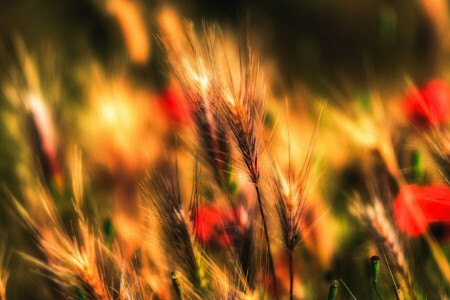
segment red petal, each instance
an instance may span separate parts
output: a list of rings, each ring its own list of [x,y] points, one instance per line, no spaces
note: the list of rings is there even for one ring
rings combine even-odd
[[[163,110],[169,119],[177,124],[182,125],[188,123],[190,119],[190,111],[182,92],[175,88],[167,88],[160,97]]]
[[[425,232],[428,224],[420,209],[418,208],[417,203],[416,194],[420,194],[420,188],[415,185],[409,185],[402,188],[396,198],[394,202],[394,212],[397,223],[400,229],[413,236],[416,236]]]
[[[394,211],[398,226],[402,230],[413,236],[424,233],[429,223],[450,223],[450,189],[447,185],[437,184],[421,188],[415,185],[410,185],[403,187],[397,196],[394,203]]]
[[[197,238],[200,242],[205,243],[209,242],[212,236],[212,234],[218,224],[220,224],[221,220],[220,214],[219,210],[214,207],[203,206],[198,209],[197,214],[197,222],[195,230],[195,234]]]
[[[415,87],[411,89],[405,94],[403,102],[403,110],[406,116],[413,122],[418,125],[425,126],[433,126],[447,122],[450,117],[450,88],[447,83],[438,79],[427,82],[425,87],[420,90]]]
[[[437,185],[428,186],[421,189],[419,200],[419,205],[424,215],[428,222],[450,222],[450,189],[448,186],[444,185],[437,184]]]

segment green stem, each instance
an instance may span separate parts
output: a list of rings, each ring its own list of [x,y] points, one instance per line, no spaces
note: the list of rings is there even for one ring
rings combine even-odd
[[[382,296],[377,287],[377,282],[375,281],[373,281],[373,287],[376,293],[380,300],[384,300],[383,296]]]
[[[377,256],[372,256],[370,260],[372,269],[372,281],[373,287],[375,291],[379,298],[379,299],[384,300],[384,299],[379,291],[377,287],[377,281],[379,273],[380,265],[380,258]]]
[[[339,286],[339,282],[337,280],[333,280],[330,284],[330,287],[328,296],[328,300],[335,300],[336,298]]]

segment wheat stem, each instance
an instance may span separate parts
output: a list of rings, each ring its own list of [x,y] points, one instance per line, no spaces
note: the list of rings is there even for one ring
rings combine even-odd
[[[290,279],[290,299],[293,300],[293,254],[291,250],[289,253],[289,261]]]
[[[255,188],[257,196],[258,203],[262,220],[264,231],[269,259],[269,266],[274,286],[275,292],[276,293],[277,291],[277,287],[275,271],[274,266],[271,249],[267,226],[264,211],[262,205],[261,197],[258,185],[256,184],[255,183]]]

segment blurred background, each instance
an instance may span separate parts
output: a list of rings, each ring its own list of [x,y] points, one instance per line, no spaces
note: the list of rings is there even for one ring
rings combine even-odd
[[[132,70],[142,79],[156,81],[153,69],[164,74],[164,68],[154,36],[158,34],[157,16],[163,5],[169,4],[185,18],[192,19],[199,23],[203,20],[219,23],[221,27],[235,30],[241,27],[247,17],[251,18],[252,28],[262,40],[262,53],[276,62],[284,87],[291,88],[299,81],[322,92],[324,83],[334,84],[340,80],[347,80],[359,86],[367,85],[369,72],[389,83],[407,74],[415,81],[423,80],[440,72],[448,50],[448,38],[443,39],[448,29],[448,6],[446,1],[347,1],[336,3],[332,1],[321,0],[317,1],[215,1],[132,2],[134,13],[139,15],[148,40],[148,57]],[[42,51],[46,47],[57,53],[60,58],[74,65],[84,60],[89,55],[108,65],[120,55],[120,50],[124,54],[127,40],[132,38],[123,36],[123,25],[128,26],[135,20],[132,15],[117,17],[124,8],[112,8],[101,1],[46,2],[34,1],[2,1],[1,35],[6,52],[11,35],[18,34],[23,38],[29,48]]]

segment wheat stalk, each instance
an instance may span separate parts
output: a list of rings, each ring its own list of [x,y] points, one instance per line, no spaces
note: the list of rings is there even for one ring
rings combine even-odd
[[[199,135],[206,151],[206,159],[219,182],[229,184],[229,148],[226,137],[226,132],[221,129],[222,112],[235,138],[237,147],[246,166],[251,181],[254,185],[263,225],[272,277],[276,289],[276,279],[266,219],[259,186],[260,171],[258,162],[264,111],[263,107],[265,100],[265,88],[258,59],[249,42],[245,42],[244,50],[233,58],[230,63],[230,54],[227,49],[223,49],[224,43],[215,33],[215,28],[204,26],[203,36],[199,38],[195,33],[192,24],[188,24],[184,29],[177,27],[162,39],[164,45],[167,51],[170,64],[178,80],[189,100],[191,108],[194,113]],[[224,182],[221,172],[227,174],[228,180]],[[237,70],[232,69],[235,65],[239,66]],[[210,113],[213,117],[208,117],[208,107]],[[213,118],[216,122],[209,122]],[[214,139],[212,133],[218,138]],[[215,132],[210,128],[216,128]]]

